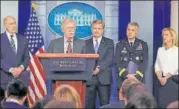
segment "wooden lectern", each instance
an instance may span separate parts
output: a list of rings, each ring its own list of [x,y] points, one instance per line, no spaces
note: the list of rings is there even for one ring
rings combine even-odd
[[[86,88],[85,81],[90,80],[92,76],[92,72],[94,69],[96,63],[96,59],[100,58],[98,54],[76,54],[72,53],[68,54],[54,53],[41,53],[43,54],[38,54],[38,58],[39,58],[41,62],[43,67],[46,74],[47,80],[54,81],[49,84],[52,84],[47,86],[47,87],[51,87],[52,90],[47,91],[48,95],[52,95],[54,91],[57,86],[63,84],[67,84],[75,88],[75,89],[78,93],[80,95],[81,101],[82,106],[84,107],[85,99],[85,92]]]

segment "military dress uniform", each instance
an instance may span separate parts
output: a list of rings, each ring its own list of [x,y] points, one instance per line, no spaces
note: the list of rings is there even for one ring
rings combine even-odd
[[[115,55],[116,66],[119,77],[118,80],[118,90],[121,87],[122,83],[126,77],[128,73],[126,69],[130,61],[131,61],[138,65],[139,66],[136,72],[135,71],[136,75],[135,76],[138,80],[143,81],[144,76],[144,72],[145,72],[147,68],[148,58],[148,47],[147,43],[137,38],[136,38],[133,44],[131,46],[127,39],[125,40],[121,40],[121,41],[117,43]]]

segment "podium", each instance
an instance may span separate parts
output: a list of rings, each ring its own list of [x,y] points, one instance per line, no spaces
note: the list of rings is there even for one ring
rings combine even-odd
[[[60,53],[42,53],[37,55],[38,59],[39,58],[45,72],[46,76],[46,77],[49,82],[47,85],[48,89],[50,88],[52,90],[47,90],[47,94],[50,95],[52,95],[54,91],[57,86],[63,84],[67,84],[71,86],[76,90],[80,97],[82,106],[84,107],[85,97],[86,88],[85,81],[90,80],[92,76],[92,73],[94,69],[96,63],[96,59],[100,58],[98,54],[80,54],[72,53],[68,54]]]

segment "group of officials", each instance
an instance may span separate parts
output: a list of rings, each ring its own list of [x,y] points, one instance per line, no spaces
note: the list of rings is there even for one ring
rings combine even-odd
[[[61,26],[61,30],[63,31],[63,37],[52,40],[49,45],[48,50],[49,53],[94,53],[99,54],[99,58],[97,60],[93,71],[91,80],[86,81],[86,95],[85,108],[95,108],[95,102],[98,91],[100,106],[107,104],[109,104],[110,94],[110,87],[112,83],[112,70],[113,61],[114,59],[118,75],[118,89],[120,88],[122,83],[125,79],[130,78],[138,80],[143,81],[148,64],[148,47],[147,43],[140,39],[136,38],[139,33],[139,26],[136,22],[132,22],[127,25],[126,34],[127,38],[118,42],[114,53],[114,44],[113,40],[103,36],[105,26],[102,20],[96,20],[92,22],[91,27],[92,34],[90,39],[86,40],[82,40],[75,37],[76,23],[74,20],[66,18],[63,22]],[[1,60],[0,75],[0,81],[1,87],[5,90],[6,86],[10,80],[17,78],[22,80],[28,87],[29,83],[29,73],[26,69],[28,65],[30,58],[29,59],[28,43],[24,37],[16,33],[17,29],[16,22],[15,18],[11,16],[4,17],[4,24],[6,31],[1,34],[1,52],[0,56]],[[178,79],[176,75],[178,75],[178,43],[176,34],[174,30],[170,28],[167,28],[162,31],[163,46],[159,48],[157,58],[155,65],[155,70],[157,77],[160,81],[162,90],[163,90],[165,86],[170,78],[174,78],[175,82],[178,83]],[[129,63],[137,66],[135,72],[129,72]]]

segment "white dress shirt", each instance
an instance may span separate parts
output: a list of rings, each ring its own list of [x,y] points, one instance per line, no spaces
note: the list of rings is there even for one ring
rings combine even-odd
[[[165,47],[160,47],[158,50],[157,56],[155,64],[155,72],[159,72],[163,73],[163,76],[166,76],[169,72],[172,75],[178,75],[178,47],[174,46],[166,50]]]
[[[15,48],[17,54],[17,52],[18,45],[17,38],[16,34],[10,34],[10,33],[6,31],[6,33],[8,37],[10,44],[11,42],[11,35],[13,35],[13,37],[15,44],[15,46],[16,50]]]
[[[93,36],[93,43],[94,49],[95,51],[96,40],[97,40],[99,45],[98,44],[98,48],[99,50],[100,43],[102,39],[102,36],[97,39],[95,39]],[[96,67],[100,68],[100,66],[98,64]]]
[[[66,37],[64,37],[64,53],[66,53],[68,45],[68,43]],[[73,51],[73,39],[71,39],[71,43],[72,53]]]

